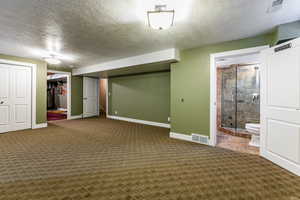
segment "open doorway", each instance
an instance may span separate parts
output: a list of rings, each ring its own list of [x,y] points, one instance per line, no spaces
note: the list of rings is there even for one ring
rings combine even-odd
[[[99,109],[100,117],[106,117],[107,113],[107,88],[108,84],[107,86],[108,79],[99,79]]]
[[[70,73],[67,72],[53,71],[48,70],[47,75],[47,121],[53,121],[69,119],[71,114],[70,105]]]
[[[259,47],[215,54],[211,56],[212,67],[211,72],[212,89],[211,97],[213,100],[211,106],[211,139],[214,145],[220,147],[244,153],[259,154],[260,152],[260,61],[260,51],[268,47],[262,46],[264,47]]]

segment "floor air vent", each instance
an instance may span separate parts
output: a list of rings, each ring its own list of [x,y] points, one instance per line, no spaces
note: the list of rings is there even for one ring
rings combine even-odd
[[[209,144],[209,140],[208,136],[201,135],[197,134],[192,134],[192,141],[199,143],[208,145]]]

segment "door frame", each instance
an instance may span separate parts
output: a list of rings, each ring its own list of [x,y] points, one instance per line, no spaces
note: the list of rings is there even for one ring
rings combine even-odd
[[[14,61],[6,59],[0,59],[0,64],[13,65],[18,66],[29,67],[31,70],[31,128],[33,129],[43,127],[48,125],[41,124],[37,124],[36,121],[36,93],[37,83],[36,78],[37,80],[36,74],[36,70],[37,66],[36,64],[24,62]]]
[[[53,70],[50,69],[46,71],[48,72],[58,74],[66,75],[67,77],[67,120],[70,120],[72,118],[71,111],[71,99],[72,95],[71,88],[71,79],[72,73],[70,72],[61,71]]]
[[[262,45],[264,46],[259,46],[251,48],[240,49],[238,50],[228,51],[217,53],[210,54],[210,145],[212,146],[216,146],[217,142],[217,72],[216,67],[217,69],[216,63],[216,59],[225,58],[235,56],[244,56],[254,54],[258,54],[263,50],[269,48],[269,45]]]
[[[104,80],[106,80],[106,117],[107,119],[109,115],[108,111],[109,113],[109,107],[108,109],[109,103],[109,101],[108,103],[110,94],[109,89],[109,85],[108,87],[109,82],[109,78],[108,77]]]

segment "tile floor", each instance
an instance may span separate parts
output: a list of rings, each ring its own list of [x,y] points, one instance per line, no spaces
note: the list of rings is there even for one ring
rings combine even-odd
[[[249,146],[250,139],[236,136],[234,136],[220,132],[218,132],[217,141],[217,146],[222,148],[229,149],[235,151],[244,153],[248,153],[258,155],[259,153],[259,148],[251,146]]]

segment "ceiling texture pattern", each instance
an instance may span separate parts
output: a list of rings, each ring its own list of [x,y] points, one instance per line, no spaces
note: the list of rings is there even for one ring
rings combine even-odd
[[[148,27],[146,21],[146,11],[152,9],[156,0],[31,0],[0,0],[0,53],[5,54],[40,59],[46,56],[51,52],[55,52],[65,65],[75,67],[88,66],[116,59],[143,54],[170,48],[184,49],[214,43],[238,39],[269,32],[277,25],[300,19],[300,0],[285,0],[282,10],[272,13],[266,13],[271,0],[169,0],[171,7],[175,9],[175,26],[167,30],[153,30]]]

